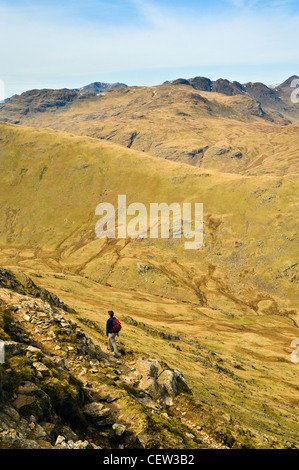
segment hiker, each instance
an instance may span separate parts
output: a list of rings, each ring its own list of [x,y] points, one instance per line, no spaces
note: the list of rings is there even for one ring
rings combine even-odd
[[[106,335],[108,338],[108,348],[110,351],[114,351],[114,355],[116,358],[120,357],[117,346],[116,341],[116,336],[120,330],[121,326],[120,327],[120,323],[114,316],[114,312],[111,310],[108,311],[109,317],[106,324]]]

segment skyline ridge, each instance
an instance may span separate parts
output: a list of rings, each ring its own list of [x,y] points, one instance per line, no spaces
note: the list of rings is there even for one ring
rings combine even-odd
[[[299,78],[299,76],[295,74],[289,76],[281,82],[277,83],[267,84],[261,81],[254,81],[240,82],[237,80],[230,80],[227,78],[220,77],[214,80],[208,77],[199,75],[192,77],[187,78],[183,77],[177,77],[176,79],[166,80],[160,83],[144,85],[132,84],[128,84],[121,81],[110,82],[106,82],[101,80],[96,80],[91,82],[84,85],[79,86],[71,88],[65,86],[61,88],[44,87],[42,88],[31,88],[27,89],[20,93],[17,93],[8,97],[4,100],[7,101],[15,96],[18,96],[31,91],[38,90],[60,90],[81,91],[90,87],[94,85],[101,85],[109,90],[119,86],[132,87],[145,87],[143,88],[159,86],[169,83],[173,83],[182,80],[188,81],[198,79],[203,79],[208,80],[213,83],[221,81],[226,81],[230,83],[230,84],[237,83],[243,86],[250,84],[257,85],[255,84],[260,84],[264,85],[271,90],[276,89],[280,87],[289,81],[294,79]],[[290,86],[290,91],[292,90]]]

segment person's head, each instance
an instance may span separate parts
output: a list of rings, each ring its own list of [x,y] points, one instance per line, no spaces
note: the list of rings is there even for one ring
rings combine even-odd
[[[109,310],[108,313],[111,318],[114,316],[114,312],[111,310]]]

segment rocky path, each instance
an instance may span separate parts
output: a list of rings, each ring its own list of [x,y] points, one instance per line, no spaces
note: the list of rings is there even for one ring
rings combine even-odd
[[[140,357],[129,361],[123,356],[117,360],[107,349],[106,343],[91,338],[71,315],[43,300],[0,288],[0,306],[6,317],[7,329],[12,340],[5,341],[5,372],[7,378],[11,374],[11,389],[14,393],[4,404],[0,402],[0,447],[41,448],[151,448],[156,446],[177,448],[196,447],[225,448],[212,438],[175,405],[177,398],[193,396],[181,371],[171,369],[164,363],[155,359]],[[80,419],[86,421],[84,429],[77,424]],[[63,408],[66,403],[70,410]]]

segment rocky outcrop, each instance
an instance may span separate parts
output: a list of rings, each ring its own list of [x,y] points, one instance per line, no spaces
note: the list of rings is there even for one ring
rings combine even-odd
[[[9,100],[1,109],[5,108],[3,120],[14,123],[19,123],[19,119],[29,114],[43,113],[47,111],[54,112],[61,109],[66,108],[73,102],[84,98],[84,95],[81,95],[75,91],[67,90],[68,89],[54,90],[46,89],[40,90],[34,89],[23,93],[20,95],[16,95]]]
[[[44,301],[48,302],[50,305],[67,310],[67,306],[62,302],[58,298],[55,294],[51,293],[45,289],[36,285],[30,278],[20,271],[13,271],[2,268],[0,268],[0,287],[6,288],[19,293],[19,294],[30,295],[37,298],[40,298]]]
[[[103,425],[103,423],[107,424],[107,419],[109,418],[110,414],[111,413],[109,408],[105,408],[104,405],[100,404],[96,402],[92,402],[87,404],[83,407],[83,411],[84,415],[91,419],[94,422],[98,425]]]
[[[31,382],[25,382],[24,384],[19,386],[16,393],[17,397],[13,403],[16,410],[24,417],[30,418],[30,416],[34,416],[37,421],[43,420],[47,420],[51,415],[51,410],[52,406],[50,397],[39,387],[35,384]]]
[[[262,83],[254,83],[251,82],[244,84],[244,89],[248,95],[263,106],[266,107],[270,107],[279,108],[283,109],[284,105],[281,100],[277,91],[272,89],[268,87]]]
[[[164,363],[155,359],[145,359],[141,358],[134,364],[134,375],[138,381],[138,387],[148,393],[151,398],[156,399],[158,403],[164,406],[172,403],[172,398],[181,393],[192,394],[181,371],[171,369]]]
[[[232,96],[244,93],[244,89],[242,85],[238,82],[234,81],[235,82],[231,82],[225,79],[219,79],[217,80],[212,82],[212,84],[211,91],[224,94],[230,96]]]
[[[189,82],[192,86],[195,89],[201,91],[208,91],[208,92],[212,91],[212,81],[209,79],[205,77],[196,77],[194,78],[189,80]]]
[[[231,81],[224,79],[211,80],[205,77],[197,77],[186,79],[181,78],[170,82],[175,85],[187,85],[199,91],[220,93],[229,96],[234,96],[241,95],[246,96],[252,99],[251,108],[247,110],[247,114],[260,117],[272,122],[274,117],[279,117],[283,119],[285,124],[291,123],[288,119],[284,119],[284,113],[292,112],[292,108],[290,100],[291,90],[292,92],[291,83],[298,78],[295,74],[280,85],[269,87],[262,83],[258,82],[250,82],[242,84],[237,81]],[[266,113],[263,108],[267,109]]]
[[[68,426],[58,425],[52,422],[45,421],[38,423],[37,418],[36,411],[32,405],[32,413],[28,416],[24,416],[14,407],[7,405],[0,408],[0,449],[53,449],[57,448],[80,449],[80,448],[95,449],[100,447],[86,440],[80,440],[77,435]],[[58,434],[60,431],[63,435]]]
[[[145,273],[149,271],[154,271],[154,267],[150,265],[139,263],[137,263],[137,266],[136,271],[139,273]]]
[[[140,358],[128,364],[123,361],[109,360],[102,350],[74,319],[67,316],[66,312],[42,299],[32,296],[33,292],[40,294],[39,288],[28,277],[16,276],[9,270],[1,270],[2,284],[13,287],[14,291],[0,287],[0,339],[4,337],[5,363],[0,365],[0,448],[31,448],[88,449],[121,445],[145,447],[154,445],[163,427],[147,415],[152,410],[163,413],[173,404],[173,400],[181,394],[191,394],[182,373],[172,369],[161,360],[150,358],[146,359]],[[131,410],[138,406],[137,419],[131,420]],[[164,445],[172,440],[171,432]],[[60,305],[59,299],[55,299],[55,304]],[[21,294],[26,291],[32,295]],[[52,298],[49,292],[46,298]]]

